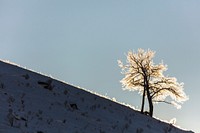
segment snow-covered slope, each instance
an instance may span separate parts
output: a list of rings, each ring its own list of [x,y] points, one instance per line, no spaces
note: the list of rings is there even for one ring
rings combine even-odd
[[[130,108],[94,94],[92,93],[56,80],[46,76],[27,70],[11,64],[0,61],[0,133],[191,133],[191,131],[184,131],[177,128],[172,125],[165,123],[142,114]]]

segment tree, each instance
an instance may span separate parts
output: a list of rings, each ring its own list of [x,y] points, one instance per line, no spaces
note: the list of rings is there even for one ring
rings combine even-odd
[[[178,83],[176,79],[177,78],[172,77],[164,76],[163,72],[167,70],[167,66],[165,65],[161,62],[160,64],[156,65],[154,64],[153,59],[155,52],[150,50],[145,51],[142,49],[138,49],[137,53],[135,52],[129,51],[127,55],[127,64],[125,65],[119,60],[118,59],[118,63],[122,70],[122,74],[126,75],[125,76],[120,82],[122,83],[122,87],[126,90],[137,91],[142,95],[142,98],[141,113],[145,113],[144,112],[145,99],[147,99],[149,104],[149,112],[148,112],[151,117],[153,116],[153,103],[162,102],[175,105],[179,108],[181,106],[177,103],[182,103],[188,99],[186,95],[183,90],[183,83]],[[173,101],[168,101],[164,100],[169,96],[170,96],[172,100]]]

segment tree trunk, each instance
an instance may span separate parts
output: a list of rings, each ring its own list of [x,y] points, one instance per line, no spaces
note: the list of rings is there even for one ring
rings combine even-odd
[[[150,87],[149,89],[149,83],[147,79],[147,77],[145,77],[145,83],[146,81],[145,86],[146,84],[147,97],[149,104],[149,114],[152,118],[153,114],[153,105],[152,98],[150,94],[150,89],[149,91]]]
[[[153,116],[153,106],[152,99],[150,103],[149,101],[149,114],[152,118]]]
[[[153,114],[153,104],[148,88],[147,90],[147,95],[149,103],[149,114],[152,118]]]
[[[142,100],[141,113],[143,114],[144,113],[144,109],[145,99],[145,94],[146,90],[145,87],[146,89],[145,85],[144,88]]]

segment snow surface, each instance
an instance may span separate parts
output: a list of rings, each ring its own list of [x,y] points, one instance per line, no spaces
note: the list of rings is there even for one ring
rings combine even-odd
[[[6,62],[0,61],[0,133],[192,133],[192,131],[184,131],[172,125],[139,113],[131,108],[87,91],[83,89],[75,87],[47,76],[45,76]]]

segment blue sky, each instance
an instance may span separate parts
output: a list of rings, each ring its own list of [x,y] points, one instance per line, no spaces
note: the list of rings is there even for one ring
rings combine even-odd
[[[110,0],[93,1],[91,0],[76,0],[72,1],[68,0],[62,0],[58,1],[54,0],[43,1],[37,0],[14,0],[16,1],[0,0],[0,58],[6,60],[19,64],[33,70],[47,74],[70,83],[99,93],[111,97],[115,97],[118,101],[128,103],[140,109],[141,97],[135,92],[122,91],[120,81],[123,77],[120,69],[117,64],[118,59],[125,61],[125,53],[129,50],[137,50],[138,48],[149,49],[156,51],[156,55],[154,62],[159,63],[162,59],[168,66],[168,70],[164,74],[176,77],[179,82],[185,82],[185,93],[189,96],[190,100],[184,103],[180,111],[170,105],[162,104],[155,105],[155,116],[161,119],[169,120],[175,117],[177,118],[177,124],[184,128],[191,129],[196,132],[200,132],[199,121],[200,106],[198,104],[200,91],[199,87],[200,71],[200,51],[200,1],[196,0],[179,0],[171,1],[159,0],[147,1],[136,0],[132,1]]]

